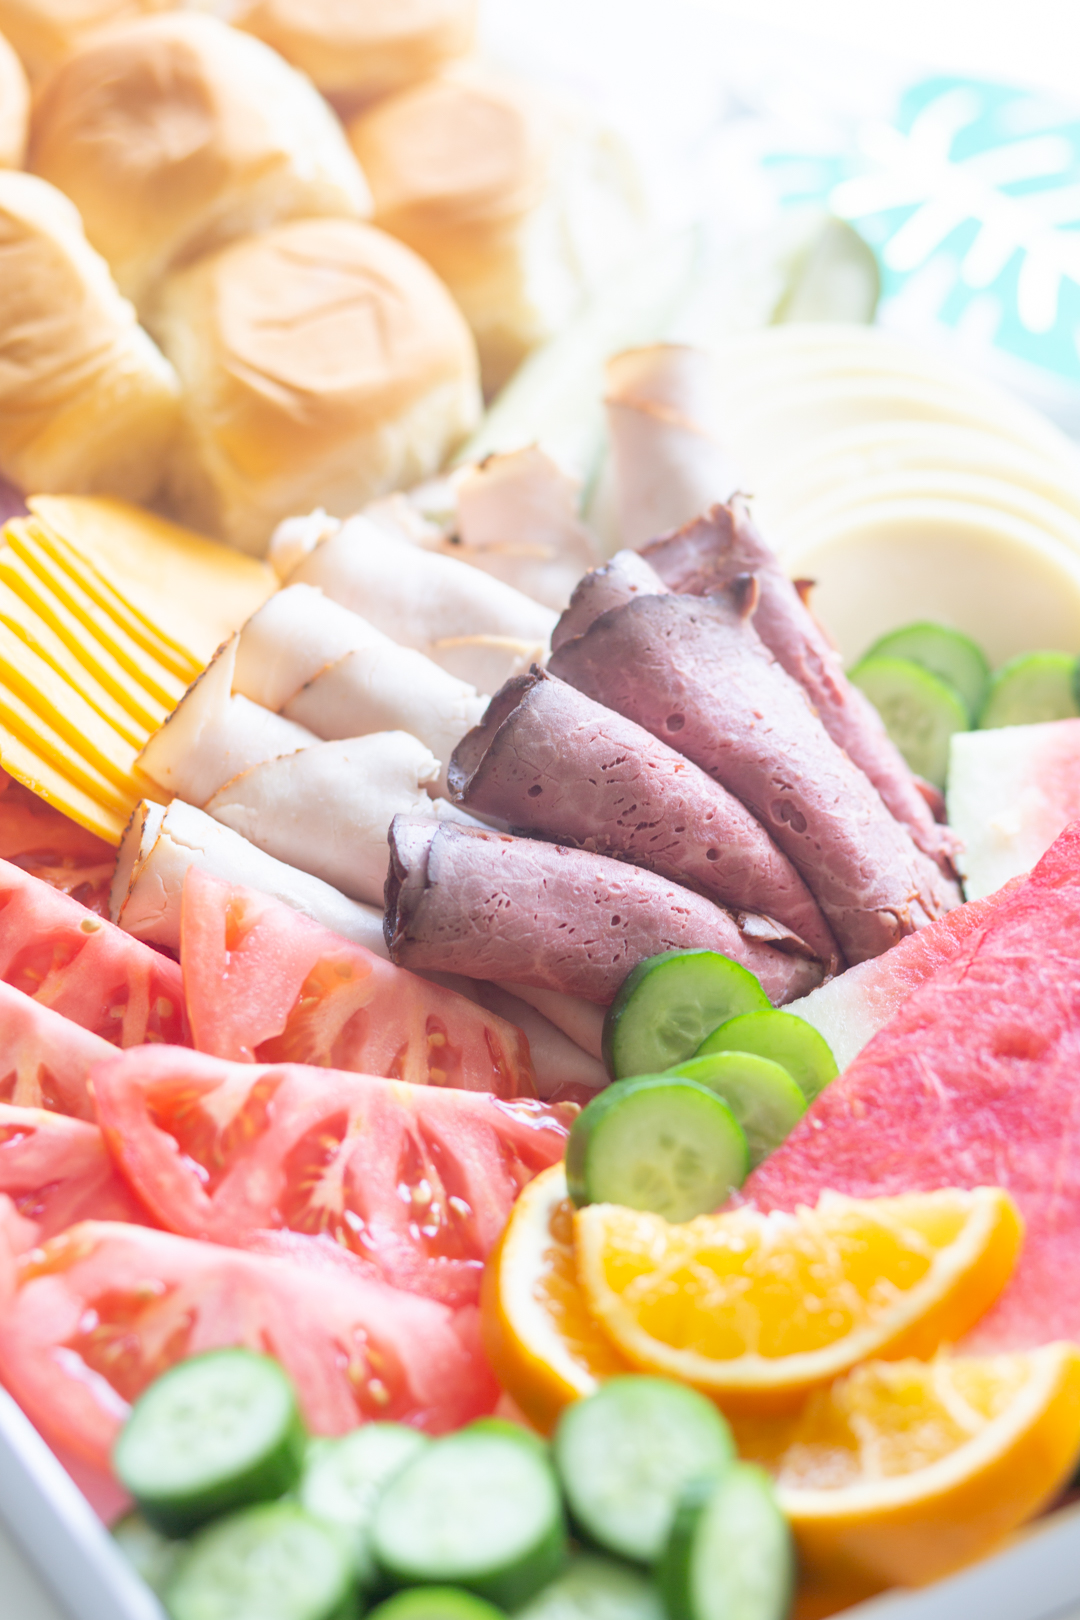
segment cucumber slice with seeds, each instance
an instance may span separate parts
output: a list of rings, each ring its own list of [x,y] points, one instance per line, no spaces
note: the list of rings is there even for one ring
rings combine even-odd
[[[193,1540],[164,1596],[171,1620],[349,1620],[360,1612],[348,1547],[333,1528],[312,1517],[298,1503],[283,1501],[251,1507],[204,1528]]]
[[[431,1586],[400,1592],[381,1604],[369,1615],[368,1620],[504,1620],[505,1612],[462,1588],[443,1586]]]
[[[713,1091],[727,1104],[745,1136],[751,1170],[784,1141],[806,1110],[807,1104],[802,1091],[788,1070],[778,1063],[753,1053],[735,1050],[718,1052],[693,1058],[673,1070],[672,1076],[693,1081]]]
[[[865,659],[849,672],[849,679],[865,693],[880,715],[889,735],[913,772],[940,788],[944,787],[948,767],[949,741],[955,732],[969,730],[973,720],[957,690],[910,659],[875,657]]]
[[[979,729],[993,729],[1075,717],[1080,714],[1078,699],[1078,659],[1064,652],[1043,651],[1022,654],[1009,661],[992,677],[987,698],[978,722]]]
[[[226,1349],[192,1357],[164,1373],[138,1398],[114,1448],[113,1463],[117,1477],[152,1525],[168,1535],[182,1535],[216,1515],[253,1502],[272,1500],[292,1488],[299,1476],[307,1443],[292,1384],[275,1360],[243,1349]]]
[[[778,1010],[745,1014],[729,1020],[703,1040],[695,1056],[700,1057],[716,1052],[739,1051],[754,1053],[778,1063],[790,1073],[809,1102],[838,1074],[838,1067],[828,1043],[816,1029],[797,1015]]]
[[[564,1573],[515,1616],[515,1620],[665,1620],[661,1599],[654,1583],[641,1573],[611,1559],[590,1555],[578,1555]]]
[[[965,704],[972,724],[982,708],[990,678],[990,667],[982,650],[972,639],[960,632],[929,622],[921,622],[891,632],[877,640],[864,656],[864,661],[879,658],[899,658],[914,662],[956,690]]]
[[[790,1529],[778,1505],[771,1481],[762,1469],[737,1462],[717,1484],[698,1482],[690,1486],[677,1512],[671,1536],[656,1573],[669,1620],[786,1620],[792,1599],[794,1564]]]
[[[394,1423],[368,1423],[339,1439],[314,1441],[309,1447],[298,1492],[300,1503],[314,1516],[337,1527],[347,1538],[352,1546],[357,1577],[363,1587],[372,1587],[378,1578],[371,1546],[371,1529],[378,1500],[387,1482],[431,1443],[427,1436],[412,1428]]]
[[[746,1138],[731,1109],[711,1090],[692,1081],[665,1076],[641,1077],[612,1085],[591,1100],[573,1122],[566,1150],[566,1174],[569,1194],[576,1205],[604,1202],[657,1213],[672,1222],[682,1222],[719,1207],[745,1178],[750,1164]]]
[[[734,1448],[729,1428],[715,1406],[698,1392],[668,1379],[632,1375],[610,1379],[593,1395],[570,1405],[561,1416],[553,1443],[554,1458],[574,1522],[588,1539],[607,1551],[640,1563],[652,1564],[664,1551],[683,1491],[695,1480],[719,1481],[733,1464]]]
[[[602,1045],[604,1061],[614,1079],[661,1073],[694,1055],[703,1037],[728,1018],[746,1012],[766,1009],[771,1005],[756,978],[747,969],[716,952],[704,949],[661,953],[639,964],[626,979],[605,1018]]]

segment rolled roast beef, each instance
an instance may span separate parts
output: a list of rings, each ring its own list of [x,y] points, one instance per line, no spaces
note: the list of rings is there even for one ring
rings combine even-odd
[[[669,588],[654,569],[636,552],[624,550],[615,554],[608,563],[585,574],[579,581],[552,634],[551,647],[555,649],[584,632],[601,613],[623,604],[639,594],[665,594]]]
[[[385,933],[392,960],[405,966],[560,991],[604,1005],[612,1001],[625,977],[641,961],[664,950],[706,947],[730,957],[755,973],[773,1004],[783,1005],[822,981],[823,965],[804,954],[806,946],[775,922],[758,914],[733,914],[653,873],[587,851],[454,824],[397,816],[390,829],[390,863],[386,891]]]
[[[752,521],[744,502],[734,498],[729,505],[718,505],[683,528],[644,547],[642,555],[671,591],[703,596],[726,587],[741,574],[754,573],[761,589],[753,623],[759,636],[788,674],[805,689],[828,733],[873,783],[893,816],[908,827],[918,847],[940,863],[951,878],[956,841],[949,829],[937,823],[907,764],[887,734],[876,709],[845,676],[839,656]]]
[[[454,750],[449,771],[450,795],[462,806],[535,835],[630,862],[682,884],[731,909],[763,911],[802,938],[832,974],[840,967],[837,944],[804,880],[745,806],[684,756],[636,724],[552,676],[536,671],[513,679],[493,699],[483,719]]]
[[[551,672],[665,740],[744,802],[799,871],[823,911],[850,965],[875,956],[959,902],[957,892],[886,808],[876,789],[828,734],[805,693],[767,649],[752,624],[758,589],[754,576],[743,575],[728,590],[703,597],[674,594],[641,596],[598,617],[585,634],[565,643],[551,658]]]

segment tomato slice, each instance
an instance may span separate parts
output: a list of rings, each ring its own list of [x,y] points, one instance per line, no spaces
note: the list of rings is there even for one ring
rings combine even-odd
[[[276,1229],[323,1237],[376,1267],[387,1282],[455,1305],[477,1300],[481,1273],[523,1185],[562,1156],[574,1109],[305,1067],[239,1064],[179,1049],[153,1048],[114,1057],[93,1072],[98,1116],[109,1147],[134,1189],[168,1229],[192,1237],[245,1245],[259,1231]]]
[[[116,1171],[97,1125],[38,1108],[18,1107],[0,1103],[0,1192],[10,1198],[18,1215],[35,1226],[31,1243],[48,1239],[76,1222],[87,1219],[154,1224],[153,1219]]]
[[[115,1049],[104,1040],[0,980],[0,1101],[20,1106],[44,1108],[91,1122],[96,1118],[87,1083],[91,1067],[114,1054]]]
[[[154,1042],[189,1045],[181,972],[177,964],[128,935],[82,905],[7,861],[0,860],[0,980],[119,1047]]]
[[[406,1422],[435,1433],[446,1432],[493,1408],[499,1391],[478,1347],[477,1311],[453,1312],[438,1303],[336,1270],[322,1270],[139,1227],[88,1220],[19,1260],[17,1291],[0,1314],[0,1377],[47,1439],[98,1467],[107,1466],[112,1446],[131,1403],[156,1376],[188,1355],[215,1348],[242,1346],[275,1355],[295,1382],[306,1424],[317,1435],[343,1434],[364,1420],[382,1418]]]
[[[192,866],[185,876],[181,913],[181,964],[194,1045],[200,1050],[237,1061],[296,1062],[445,1087],[491,1092],[503,1097],[536,1096],[527,1040],[519,1029],[452,991],[429,983],[316,924],[275,899],[222,881]]]
[[[0,771],[0,859],[10,861],[101,915],[108,916],[110,887],[116,863],[116,850],[14,780],[6,772]]]

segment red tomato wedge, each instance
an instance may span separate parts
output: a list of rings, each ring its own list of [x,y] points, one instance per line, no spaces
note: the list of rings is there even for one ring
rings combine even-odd
[[[237,1345],[271,1354],[281,1362],[297,1387],[304,1419],[314,1434],[335,1436],[375,1417],[402,1421],[435,1433],[447,1432],[492,1409],[499,1391],[480,1353],[475,1309],[454,1313],[443,1305],[335,1270],[324,1271],[135,1226],[90,1221],[79,1224],[17,1262],[18,1289],[0,1314],[0,1378],[48,1440],[103,1468],[131,1403],[155,1377],[190,1354]]]
[[[4,861],[0,861],[0,980],[119,1047],[156,1042],[189,1045],[181,972],[176,964],[39,879]]]
[[[496,1244],[519,1191],[533,1176],[562,1157],[574,1109],[305,1067],[238,1064],[192,1052],[156,1047],[114,1057],[94,1070],[93,1087],[101,1126],[110,1149],[132,1186],[166,1228],[187,1236],[245,1245],[257,1231],[279,1229],[326,1237],[377,1268],[388,1283],[456,1305],[476,1301],[484,1262]]]
[[[116,851],[108,844],[74,822],[0,770],[0,859],[10,861],[100,914],[107,917],[110,886],[116,862]]]
[[[39,1107],[93,1122],[95,1115],[87,1084],[90,1069],[97,1063],[115,1054],[111,1044],[0,980],[0,1101],[26,1107]]]
[[[153,1219],[116,1171],[97,1126],[45,1110],[0,1104],[0,1193],[8,1195],[19,1215],[36,1226],[33,1241],[44,1241],[81,1220],[90,1219],[153,1224]]]
[[[268,896],[223,882],[192,866],[185,876],[181,914],[181,960],[193,1043],[199,1050],[237,1061],[296,1062],[424,1084],[489,1092],[505,1098],[536,1095],[527,1039],[518,1028],[453,992],[427,982],[329,931]]]

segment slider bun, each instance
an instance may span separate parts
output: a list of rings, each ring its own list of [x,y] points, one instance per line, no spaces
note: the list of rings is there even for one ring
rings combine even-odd
[[[172,9],[177,0],[0,0],[0,27],[20,57],[30,78],[36,80],[82,44],[96,30],[120,22],[127,22],[146,14]]]
[[[172,265],[286,218],[314,215],[361,217],[370,212],[369,190],[334,115],[308,81],[262,43],[206,15],[176,11],[107,31],[59,66],[40,87],[32,120],[30,168],[65,192],[81,210],[88,238],[109,261],[121,290],[145,308],[160,277]]]
[[[626,257],[640,235],[644,219],[633,165],[615,138],[583,117],[509,78],[464,67],[391,96],[351,120],[348,137],[373,190],[376,223],[411,246],[430,262],[449,286],[472,327],[480,353],[485,392],[497,390],[531,349],[558,331],[585,294]]]
[[[431,475],[474,426],[479,414],[476,353],[468,328],[443,285],[411,250],[377,230],[353,221],[314,219],[288,223],[228,247],[171,276],[163,288],[154,329],[180,374],[185,394],[185,428],[178,445],[171,487],[177,510],[189,521],[250,552],[262,555],[279,520],[317,505],[345,516],[373,498]]]
[[[87,244],[77,212],[69,200],[44,181],[17,171],[0,171],[0,473],[26,492],[107,493],[138,501],[151,497],[161,481],[167,449],[178,424],[179,386],[172,368],[137,323],[134,310],[116,289],[104,260]]]
[[[448,61],[469,52],[475,36],[477,0],[248,0],[231,13],[231,21],[261,38],[308,75],[322,91],[357,102],[388,93],[434,73]]]
[[[28,130],[30,98],[29,86],[24,69],[8,41],[0,33],[0,168],[20,168],[24,161]]]

